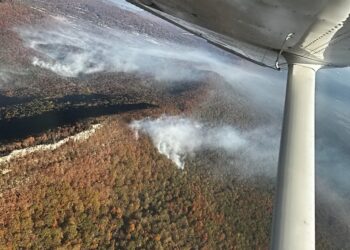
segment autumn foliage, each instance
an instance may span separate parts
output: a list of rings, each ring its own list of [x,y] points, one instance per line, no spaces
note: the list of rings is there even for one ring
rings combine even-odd
[[[175,248],[184,249],[196,246],[208,249],[237,247],[241,249],[250,246],[267,249],[268,240],[269,216],[271,212],[271,198],[269,194],[242,184],[232,190],[219,181],[211,178],[196,168],[185,171],[179,170],[167,159],[158,153],[147,137],[143,136],[138,140],[124,122],[119,119],[109,119],[91,138],[84,142],[76,143],[71,142],[52,152],[40,152],[12,161],[8,167],[13,170],[1,179],[0,248],[51,248],[74,249],[119,249],[123,248],[134,249]]]

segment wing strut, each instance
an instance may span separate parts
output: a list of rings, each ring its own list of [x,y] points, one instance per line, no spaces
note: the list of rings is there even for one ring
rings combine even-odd
[[[280,151],[277,184],[277,193],[274,210],[273,228],[271,250],[315,250],[315,81],[316,73],[319,67],[314,65],[290,64],[289,69],[285,105],[284,117]]]

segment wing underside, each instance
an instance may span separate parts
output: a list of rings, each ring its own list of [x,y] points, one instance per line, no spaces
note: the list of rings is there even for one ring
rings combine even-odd
[[[349,19],[350,7],[350,0],[286,0],[282,1],[276,0],[253,0],[249,1],[235,0],[219,0],[215,1],[205,0],[126,0],[192,33],[205,39],[209,42],[257,64],[268,67],[275,68],[275,62],[280,52],[294,62],[306,64],[315,64],[333,67],[345,67],[350,65],[350,23]],[[285,41],[289,33],[293,33],[293,38]],[[286,61],[281,57],[279,65],[285,65]]]

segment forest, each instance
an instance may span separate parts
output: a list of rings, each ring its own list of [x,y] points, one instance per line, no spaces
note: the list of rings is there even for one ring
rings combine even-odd
[[[235,245],[237,249],[267,249],[272,207],[270,191],[238,182],[228,186],[218,179],[213,179],[197,167],[182,171],[174,167],[173,163],[159,154],[147,137],[143,136],[137,140],[124,121],[112,119],[89,140],[73,146],[68,144],[52,152],[42,152],[11,162],[9,167],[12,171],[1,179],[1,201],[0,248],[11,249],[25,248],[92,249],[190,249],[194,246],[205,249],[228,249]]]
[[[21,150],[40,145],[49,145],[87,130],[94,124],[101,124],[100,128],[87,139],[78,141],[71,140],[53,150],[36,151],[7,161],[0,161],[0,249],[244,249],[269,249],[269,243],[275,186],[274,178],[256,175],[250,178],[240,178],[235,171],[221,171],[226,167],[223,153],[218,150],[204,150],[186,160],[185,170],[178,169],[175,164],[157,150],[150,137],[142,133],[138,140],[129,125],[134,120],[139,120],[147,117],[156,118],[165,114],[188,116],[213,125],[229,124],[241,129],[252,129],[271,120],[270,116],[251,104],[250,100],[238,92],[217,73],[204,70],[197,73],[198,79],[177,81],[157,80],[150,74],[138,74],[127,72],[99,72],[77,77],[62,77],[49,70],[33,66],[31,59],[36,52],[23,45],[23,41],[15,31],[15,26],[41,24],[50,13],[73,15],[87,22],[115,28],[119,25],[124,28],[131,24],[139,32],[147,31],[180,44],[191,43],[197,46],[204,46],[191,38],[184,42],[185,36],[173,27],[164,24],[160,25],[153,18],[141,19],[136,15],[94,0],[57,1],[21,0],[0,0],[0,130],[14,121],[26,125],[28,120],[43,117],[48,114],[62,114],[72,112],[87,114],[79,119],[24,135],[20,138],[6,138],[5,133],[1,130],[0,157],[6,156],[15,150]],[[317,241],[317,249],[350,249],[350,230],[322,200],[317,200]],[[132,105],[145,104],[147,108],[117,112],[118,105]],[[103,109],[114,112],[90,112]],[[185,64],[185,69],[192,69],[190,65]]]

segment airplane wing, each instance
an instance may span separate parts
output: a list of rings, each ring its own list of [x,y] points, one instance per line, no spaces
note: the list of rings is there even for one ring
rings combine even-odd
[[[211,43],[259,65],[278,69],[282,66],[288,66],[289,70],[278,168],[277,183],[277,191],[274,212],[271,245],[272,250],[315,250],[315,95],[316,73],[320,67],[345,67],[350,66],[350,0],[169,0],[126,0],[206,40]]]
[[[251,43],[246,42],[227,35],[223,33],[219,33],[215,30],[203,25],[199,22],[192,22],[190,13],[190,18],[183,18],[183,14],[179,15],[174,14],[174,11],[165,11],[165,9],[161,8],[158,3],[148,1],[130,0],[126,0],[129,2],[136,5],[141,8],[195,35],[204,39],[208,42],[220,48],[261,66],[271,68],[275,68],[275,62],[278,56],[278,51],[266,47],[257,46]],[[284,58],[281,58],[281,65],[286,65]]]
[[[350,65],[350,22],[349,18],[350,0],[344,0],[226,0],[126,0],[164,19],[193,33],[222,48],[260,65],[274,68],[276,60],[280,51],[301,63],[316,64],[333,67],[345,67]],[[293,37],[285,42],[285,38],[293,32]],[[286,63],[282,57],[281,66]]]

